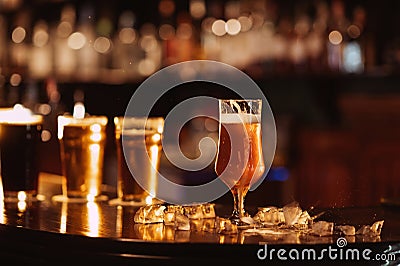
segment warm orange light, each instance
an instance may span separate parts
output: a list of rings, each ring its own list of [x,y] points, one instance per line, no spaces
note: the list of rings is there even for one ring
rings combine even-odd
[[[211,29],[214,34],[218,36],[222,36],[226,34],[226,32],[225,21],[221,20],[217,20],[213,22]]]
[[[77,119],[83,119],[85,116],[85,107],[83,103],[79,102],[74,105],[73,113],[73,117]]]
[[[19,86],[22,80],[22,78],[20,74],[14,73],[13,73],[10,78],[10,84],[13,86]]]
[[[66,233],[67,221],[67,212],[68,206],[66,202],[63,202],[61,207],[61,211],[60,228],[60,233]]]
[[[75,32],[71,34],[68,39],[68,45],[71,49],[78,50],[82,48],[83,48],[86,43],[86,37],[80,32]]]
[[[244,32],[249,31],[251,29],[252,25],[253,24],[251,19],[249,17],[245,16],[242,16],[238,18],[238,20],[240,23],[241,27],[241,31]]]
[[[331,44],[337,45],[341,43],[343,39],[342,35],[339,31],[335,30],[330,32],[328,38]]]
[[[206,7],[204,1],[205,0],[192,0],[189,7],[191,16],[196,19],[201,19],[206,13]]]
[[[96,202],[90,201],[86,204],[87,208],[87,218],[88,230],[89,230],[86,234],[89,236],[94,237],[98,237],[99,235],[99,225],[102,221],[101,220],[99,207]]]
[[[241,30],[241,26],[240,22],[236,19],[230,19],[226,22],[225,27],[225,29],[228,34],[231,35],[237,35]]]
[[[24,40],[26,36],[26,30],[24,28],[19,26],[14,29],[12,33],[12,39],[14,43],[22,43]]]
[[[152,137],[152,140],[155,142],[159,142],[161,139],[161,135],[157,133],[158,134],[154,134]]]
[[[120,41],[124,44],[131,44],[135,41],[136,37],[136,33],[133,28],[122,28],[119,33],[119,37]]]
[[[49,37],[48,33],[43,29],[39,29],[34,33],[33,40],[33,44],[38,47],[42,47],[46,45],[48,41]]]
[[[17,195],[18,201],[25,201],[27,198],[27,196],[25,192],[23,191],[19,191]]]
[[[67,21],[61,21],[57,28],[57,34],[61,37],[65,38],[69,36],[71,33],[73,29],[71,23]]]
[[[156,189],[158,171],[157,167],[159,160],[159,146],[157,145],[152,145],[150,148],[150,153],[151,165],[152,165],[149,178],[149,191],[150,196],[154,197],[156,194]]]
[[[97,37],[94,43],[94,49],[98,52],[104,54],[110,51],[111,47],[111,43],[110,39],[109,39],[105,37]]]
[[[162,40],[168,40],[173,38],[175,34],[175,29],[172,25],[168,24],[164,24],[160,26],[159,31],[159,35]]]

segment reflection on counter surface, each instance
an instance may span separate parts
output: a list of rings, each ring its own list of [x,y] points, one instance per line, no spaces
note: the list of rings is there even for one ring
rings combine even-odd
[[[155,241],[180,243],[184,242],[197,243],[218,243],[222,244],[233,243],[237,244],[267,242],[273,244],[319,244],[334,243],[339,236],[333,235],[324,237],[313,235],[304,235],[298,232],[290,232],[282,234],[276,234],[272,233],[260,234],[245,230],[232,234],[219,234],[213,229],[208,229],[213,219],[191,220],[191,230],[177,230],[173,226],[162,223],[141,224],[133,222],[133,216],[138,207],[120,206],[111,207],[100,203],[75,204],[59,203],[48,207],[44,202],[28,206],[25,210],[21,211],[14,205],[7,204],[0,216],[1,223],[5,224],[46,231],[66,234],[83,235],[91,237],[105,237],[115,239]],[[348,243],[389,241],[393,239],[398,239],[399,235],[385,234],[385,228],[382,236],[346,236]],[[387,225],[389,230],[391,224],[388,220]],[[349,217],[353,217],[346,211]]]
[[[48,199],[41,202],[27,202],[25,207],[18,203],[10,202],[3,203],[1,207],[0,220],[3,224],[57,233],[126,240],[141,240],[157,242],[223,243],[238,243],[238,244],[267,242],[273,244],[313,244],[334,243],[339,236],[335,233],[324,236],[320,236],[313,234],[305,234],[294,228],[283,227],[274,233],[273,228],[268,226],[263,228],[258,232],[253,228],[240,229],[234,232],[226,231],[219,231],[217,221],[226,219],[230,213],[230,207],[220,204],[215,204],[216,218],[200,218],[193,216],[190,220],[190,230],[181,230],[175,226],[163,222],[151,223],[134,223],[135,215],[140,208],[132,206],[113,206],[104,202],[73,203],[63,202],[55,202]],[[319,219],[333,222],[339,225],[349,224],[353,225],[358,229],[363,225],[382,220],[386,220],[381,232],[376,235],[367,234],[361,235],[349,235],[345,236],[349,243],[378,242],[396,241],[400,239],[400,231],[398,230],[399,214],[396,210],[381,208],[363,208],[357,209],[347,208],[342,209],[327,209]],[[51,181],[54,177],[45,181],[46,175],[41,175],[42,184],[48,189],[47,194],[57,186]],[[258,208],[262,210],[267,208]]]

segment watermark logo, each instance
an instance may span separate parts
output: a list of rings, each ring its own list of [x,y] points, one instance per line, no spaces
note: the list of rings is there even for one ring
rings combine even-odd
[[[341,237],[337,239],[336,243],[339,248],[342,248],[346,246],[347,245],[347,241],[346,238],[342,237]]]
[[[303,247],[287,249],[283,248],[277,249],[273,248],[269,248],[267,244],[265,244],[257,251],[256,255],[259,260],[272,260],[285,261],[289,260],[296,261],[333,261],[337,260],[346,261],[396,261],[396,254],[392,253],[378,253],[374,254],[372,250],[368,248],[361,249],[355,248],[346,248],[348,243],[346,238],[340,236],[336,241],[336,246],[329,245],[329,247],[318,250],[315,248],[303,248]]]
[[[195,60],[175,64],[162,69],[145,80],[134,93],[129,102],[124,117],[149,117],[153,108],[163,95],[175,87],[185,83],[198,81],[217,84],[230,90],[243,99],[262,99],[261,121],[262,129],[262,147],[265,169],[263,176],[255,182],[251,183],[250,191],[256,189],[265,178],[271,166],[275,152],[276,144],[276,130],[274,117],[268,101],[263,92],[259,87],[248,75],[234,67],[220,62],[207,60]],[[187,158],[181,150],[179,143],[179,130],[190,120],[197,117],[204,117],[219,121],[218,112],[218,99],[207,95],[188,98],[172,108],[165,118],[165,126],[164,135],[168,134],[169,125],[173,127],[175,136],[167,139],[173,140],[166,145],[163,140],[163,150],[166,157],[174,166],[185,171],[199,171],[209,166],[216,156],[218,151],[217,147],[212,139],[205,137],[198,142],[201,155],[197,158]],[[210,202],[220,197],[229,191],[230,187],[219,178],[214,179],[208,183],[194,186],[188,186],[175,183],[155,169],[157,173],[157,198],[167,203],[183,205],[197,203]],[[149,184],[146,180],[146,176],[140,175],[139,165],[128,163],[128,167],[136,182],[147,191],[151,191]],[[123,140],[122,144],[125,158],[129,156],[130,148],[126,146],[122,135]]]

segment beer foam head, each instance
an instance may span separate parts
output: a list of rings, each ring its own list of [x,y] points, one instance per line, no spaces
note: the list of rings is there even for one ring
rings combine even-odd
[[[222,114],[220,115],[220,119],[221,123],[228,124],[234,124],[255,123],[260,123],[261,121],[261,116],[260,114],[254,115],[256,114],[234,114],[230,113],[232,114]]]
[[[144,135],[149,135],[157,133],[157,131],[156,130],[140,129],[123,129],[122,134],[125,135],[133,136]]]
[[[9,124],[15,124],[19,125],[28,124],[39,124],[41,123],[43,119],[41,115],[37,115],[33,114],[31,110],[22,106],[23,105],[17,104],[12,108],[7,108],[3,110],[0,111],[0,123]]]
[[[60,140],[63,136],[63,131],[65,126],[72,127],[80,127],[97,125],[99,125],[94,128],[98,127],[101,128],[106,126],[108,122],[108,118],[105,116],[92,116],[81,118],[76,118],[70,115],[61,115],[57,117],[58,129],[58,137]]]

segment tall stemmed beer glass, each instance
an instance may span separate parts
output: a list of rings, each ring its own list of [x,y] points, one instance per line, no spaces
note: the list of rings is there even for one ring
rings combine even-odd
[[[261,120],[262,100],[221,100],[219,102],[219,131],[218,152],[215,165],[215,169],[218,176],[230,189],[232,193],[234,201],[234,205],[233,212],[230,218],[232,222],[238,225],[245,225],[242,218],[248,216],[244,206],[244,199],[251,185],[259,180],[263,175],[265,168],[262,150],[261,129]]]

